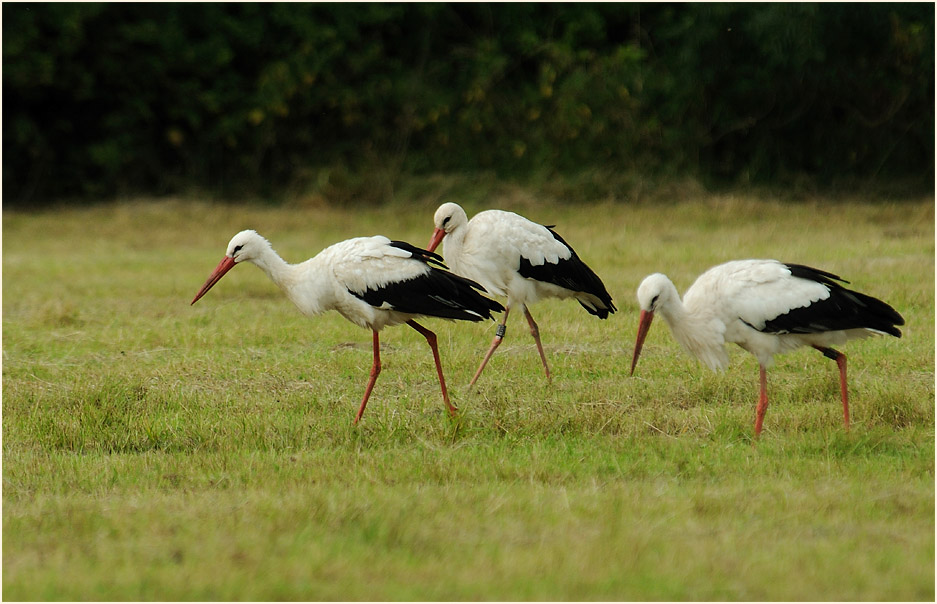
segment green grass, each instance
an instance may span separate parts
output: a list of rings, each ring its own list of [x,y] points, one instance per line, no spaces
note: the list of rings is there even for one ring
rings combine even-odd
[[[384,331],[383,370],[361,425],[352,426],[370,365],[370,335],[333,313],[306,320],[255,267],[237,268],[192,308],[188,304],[238,229],[257,228],[288,261],[300,261],[341,238],[379,233],[425,245],[443,182],[411,204],[339,210],[300,204],[287,208],[174,201],[132,203],[3,215],[3,596],[9,600],[530,600],[932,600],[934,589],[934,200],[801,202],[695,195],[670,203],[632,205],[539,203],[523,190],[494,188],[490,200],[463,199],[470,215],[489,206],[513,209],[556,227],[605,281],[621,312],[602,322],[573,303],[549,301],[533,307],[555,378],[547,385],[524,321],[512,315],[506,339],[473,392],[466,386],[493,334],[493,325],[424,321],[437,332],[450,393],[462,412],[456,421],[446,415],[423,337],[404,327]],[[903,339],[877,338],[849,343],[852,429],[843,431],[835,364],[809,349],[780,357],[769,375],[769,407],[761,440],[751,441],[758,375],[755,359],[735,347],[729,371],[714,375],[681,352],[663,324],[653,327],[634,378],[627,374],[637,323],[635,288],[649,272],[666,272],[683,292],[704,269],[727,259],[762,256],[809,264],[843,275],[855,288],[891,302],[907,319]]]

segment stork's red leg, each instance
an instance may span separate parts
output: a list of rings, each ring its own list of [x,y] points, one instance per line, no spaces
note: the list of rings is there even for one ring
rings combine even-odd
[[[840,373],[840,379],[841,395],[843,404],[844,420],[844,426],[847,431],[849,428],[849,413],[848,394],[846,372],[846,355],[840,352],[836,360]]]
[[[437,338],[435,333],[425,328],[411,319],[406,323],[425,337],[432,351],[444,402],[447,406],[450,415],[454,416],[458,410],[450,402],[441,365],[440,359],[437,346]]]
[[[840,377],[841,398],[843,403],[844,421],[845,429],[849,430],[849,418],[848,395],[846,372],[846,355],[834,349],[816,346],[814,347],[828,358],[835,360],[839,369]]]
[[[379,335],[377,331],[373,331],[373,363],[370,373],[370,377],[361,405],[353,423],[357,424],[364,412],[371,393],[375,384],[377,378],[381,371]]]
[[[760,390],[759,401],[756,410],[755,437],[759,436],[762,429],[763,420],[765,415],[768,403],[766,388],[767,384],[766,371],[764,365],[760,365]]]
[[[502,317],[502,321],[497,328],[495,337],[493,339],[490,347],[481,363],[471,381],[469,387],[472,387],[480,376],[490,358],[501,343],[506,332],[506,323],[510,307],[506,306]]]
[[[538,350],[548,381],[552,382],[551,374],[540,339],[538,326],[534,320],[527,307],[525,305],[524,309],[525,315],[529,324],[531,334],[535,340]]]

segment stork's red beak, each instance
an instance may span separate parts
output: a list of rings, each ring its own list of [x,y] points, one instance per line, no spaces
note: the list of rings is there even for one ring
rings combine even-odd
[[[652,322],[654,315],[653,311],[649,311],[641,310],[640,319],[636,341],[631,366],[631,375],[633,375],[636,365],[646,337]]]
[[[232,268],[237,264],[234,259],[226,256],[217,266],[196,295],[190,304],[194,304],[198,300]]]
[[[431,239],[427,248],[428,252],[433,252],[437,248],[439,244],[445,236],[446,232],[442,229],[436,228],[433,232]]]

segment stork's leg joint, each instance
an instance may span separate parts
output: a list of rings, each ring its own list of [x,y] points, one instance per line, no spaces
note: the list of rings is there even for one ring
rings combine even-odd
[[[357,424],[361,418],[364,412],[377,378],[381,371],[382,367],[380,357],[380,350],[379,335],[377,331],[373,331],[373,361],[367,386],[358,412],[352,424]]]
[[[497,326],[495,336],[492,340],[490,347],[480,364],[469,385],[470,388],[474,386],[494,352],[500,345],[506,333],[506,323],[508,315],[510,311],[510,306],[506,306],[502,318],[502,322]]]
[[[539,340],[540,333],[538,325],[528,313],[529,326],[531,335],[536,339]]]
[[[541,342],[539,328],[526,306],[525,306],[524,310],[530,329],[531,334],[535,341],[538,351],[548,382],[552,382],[552,378],[548,363]]]
[[[436,334],[430,330],[422,326],[413,320],[408,320],[407,324],[424,336],[431,349],[435,365],[444,403],[446,405],[450,415],[454,416],[459,409],[452,405],[449,398],[444,376],[438,351]]]
[[[435,333],[431,331],[424,328],[424,332],[421,332],[424,336],[431,348],[437,348],[437,337]]]
[[[847,382],[847,368],[846,355],[834,349],[826,347],[813,346],[818,350],[826,357],[836,362],[839,370],[840,378],[841,399],[843,406],[844,426],[847,431],[850,425],[849,410],[849,402]]]

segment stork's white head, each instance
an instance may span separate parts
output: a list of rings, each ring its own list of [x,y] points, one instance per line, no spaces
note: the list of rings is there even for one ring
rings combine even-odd
[[[448,202],[441,205],[437,210],[434,216],[434,224],[435,228],[427,249],[433,252],[445,236],[461,226],[464,226],[468,221],[467,216],[462,207],[452,202]]]
[[[641,311],[638,329],[631,367],[631,375],[633,373],[645,340],[653,320],[655,311],[659,309],[664,309],[665,320],[667,316],[667,308],[679,297],[675,287],[668,277],[660,273],[655,273],[645,278],[637,289],[637,297]]]
[[[258,258],[267,250],[271,249],[270,243],[263,237],[253,230],[243,230],[235,235],[229,242],[226,253],[226,257],[232,259],[235,263],[239,263],[243,261],[252,261]]]
[[[660,273],[655,273],[645,278],[637,289],[637,297],[639,304],[641,310],[651,313],[662,307],[666,307],[678,295],[675,287],[671,281],[667,276]]]
[[[255,262],[272,249],[268,241],[253,230],[244,230],[235,235],[229,242],[225,256],[213,271],[194,298],[191,303],[192,305],[199,299],[230,270],[239,263],[243,261]]]

